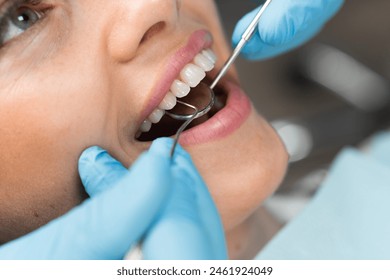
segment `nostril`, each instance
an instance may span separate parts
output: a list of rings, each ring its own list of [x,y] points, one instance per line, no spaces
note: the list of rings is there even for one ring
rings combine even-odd
[[[150,28],[148,30],[144,35],[140,42],[141,44],[144,43],[154,36],[160,32],[165,28],[166,24],[166,23],[161,21],[155,24]]]

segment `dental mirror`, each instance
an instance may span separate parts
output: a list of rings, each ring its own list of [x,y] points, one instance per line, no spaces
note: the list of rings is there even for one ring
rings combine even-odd
[[[178,105],[176,105],[174,109],[170,111],[166,111],[166,115],[176,120],[182,121],[193,120],[201,117],[207,114],[211,109],[214,105],[215,101],[215,95],[212,89],[204,83],[200,83],[198,86],[192,89],[190,95],[181,99],[177,101]],[[197,113],[194,117],[195,109]]]
[[[214,105],[215,101],[215,95],[212,89],[204,83],[200,83],[197,87],[193,88],[190,95],[180,100],[177,100],[177,104],[174,109],[170,111],[166,111],[166,114],[173,119],[181,121],[186,121],[180,127],[176,133],[175,140],[173,145],[171,149],[171,157],[173,157],[175,149],[178,143],[181,134],[187,127],[192,121],[205,115],[211,110]],[[198,106],[191,105],[195,103]],[[201,104],[206,102],[206,104]]]

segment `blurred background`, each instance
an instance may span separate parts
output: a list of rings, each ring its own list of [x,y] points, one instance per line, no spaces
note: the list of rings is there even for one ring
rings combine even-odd
[[[316,38],[304,46],[280,57],[260,62],[250,62],[240,58],[237,65],[243,87],[250,96],[259,112],[270,121],[281,136],[287,147],[291,158],[289,171],[284,183],[275,195],[266,202],[266,206],[283,223],[295,216],[310,199],[326,175],[330,164],[339,151],[346,146],[354,146],[363,149],[373,133],[390,127],[390,20],[388,16],[390,9],[390,1],[384,0],[365,1],[361,0],[347,1],[342,10],[323,30]],[[257,7],[261,1],[243,0],[217,0],[227,37],[230,38],[236,23],[243,15]]]

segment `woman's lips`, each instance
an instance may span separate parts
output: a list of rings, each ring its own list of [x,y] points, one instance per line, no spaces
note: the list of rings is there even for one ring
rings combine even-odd
[[[249,99],[241,89],[241,88],[234,83],[229,81],[224,81],[222,85],[228,96],[225,107],[207,121],[201,124],[183,132],[180,138],[180,143],[187,146],[205,143],[223,138],[231,134],[241,127],[242,124],[246,121],[250,114],[252,109],[251,103]]]
[[[227,99],[225,107],[204,123],[187,130],[181,134],[180,141],[181,145],[194,145],[219,139],[227,136],[237,130],[247,119],[252,109],[251,103],[243,91],[234,83],[224,79],[221,84],[227,94]],[[205,30],[197,30],[190,36],[186,45],[175,53],[168,62],[164,76],[160,83],[155,87],[154,94],[141,115],[142,122],[162,101],[170,89],[173,82],[178,76],[183,68],[194,59],[195,56],[203,50],[211,47],[213,41],[210,33]]]
[[[177,78],[184,67],[193,60],[195,56],[203,50],[210,48],[213,42],[212,35],[206,30],[198,30],[193,33],[189,38],[186,45],[180,49],[169,59],[163,75],[164,76],[160,82],[156,86],[153,91],[154,93],[148,103],[146,107],[142,112],[140,116],[140,123],[150,115],[153,111],[159,105],[166,95],[175,79]]]

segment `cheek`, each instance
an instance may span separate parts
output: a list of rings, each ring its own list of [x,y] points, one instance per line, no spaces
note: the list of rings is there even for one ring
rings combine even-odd
[[[257,114],[253,113],[242,127],[232,135],[222,140],[207,144],[189,150],[193,156],[195,162],[207,184],[220,212],[224,224],[225,230],[230,230],[245,220],[268,196],[272,194],[279,185],[285,174],[287,163],[287,155],[284,147],[272,128],[261,118]]]
[[[24,86],[20,85],[18,94],[8,91],[8,98],[0,99],[0,157],[2,163],[0,167],[0,243],[7,241],[24,234],[59,216],[81,202],[86,196],[80,184],[77,168],[79,155],[88,146],[94,144],[103,144],[102,129],[104,114],[97,114],[103,110],[97,100],[88,102],[87,87],[81,87],[86,91],[77,91],[68,87],[60,86],[53,80],[46,84],[28,83]]]
[[[0,210],[0,242],[5,242],[22,235],[42,225],[64,213],[74,206],[80,203],[85,196],[80,185],[77,174],[77,156],[74,149],[66,147],[64,143],[70,143],[73,139],[64,136],[63,131],[47,130],[41,127],[37,128],[32,124],[32,119],[28,124],[32,130],[24,129],[20,132],[1,138],[2,146],[0,153],[5,164],[0,167],[2,178],[0,184],[0,199],[1,203]],[[19,130],[18,126],[14,124],[13,129]]]

